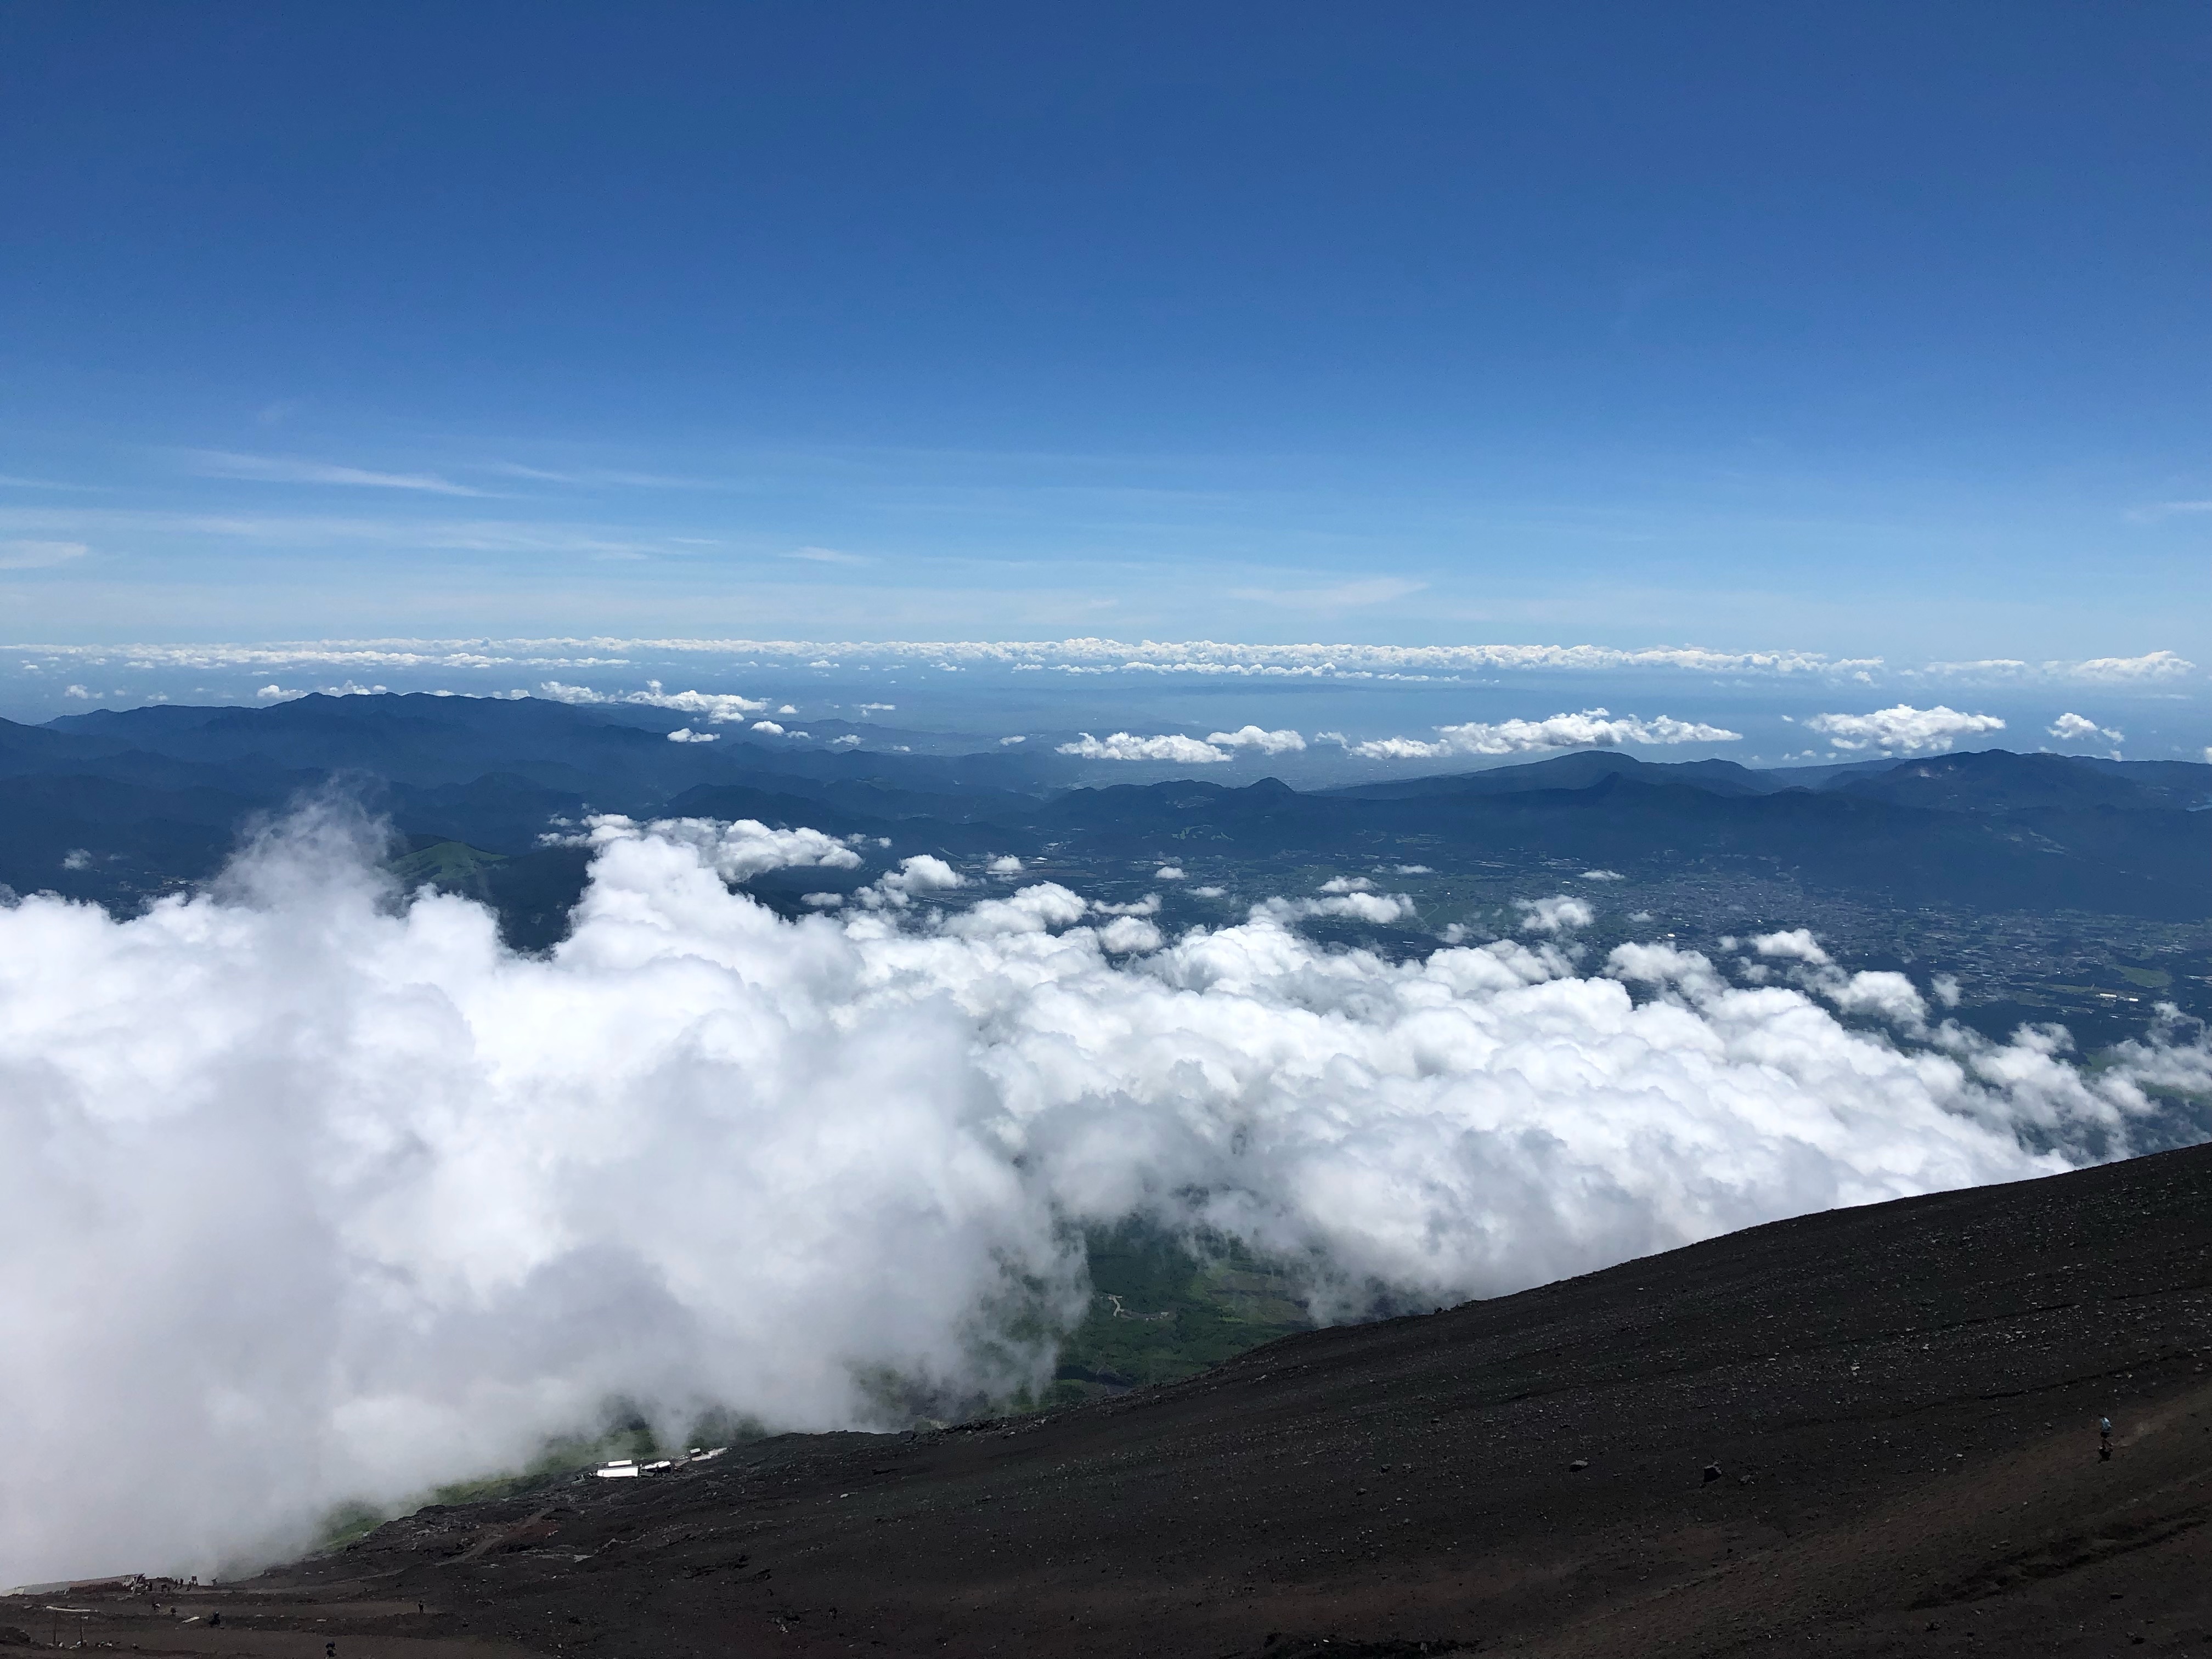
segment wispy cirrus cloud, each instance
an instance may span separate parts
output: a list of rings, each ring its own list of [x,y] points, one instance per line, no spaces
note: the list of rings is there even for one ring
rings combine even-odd
[[[478,497],[489,493],[433,473],[394,473],[298,458],[264,456],[216,451],[185,451],[185,464],[199,476],[277,483],[291,483],[395,489],[455,496]]]
[[[123,550],[155,538],[187,538],[237,546],[338,549],[351,544],[422,551],[563,555],[594,559],[684,558],[720,544],[708,539],[634,532],[624,527],[573,520],[394,517],[301,514],[208,513],[50,507],[40,509],[0,508],[0,530],[70,538],[101,537],[123,544]]]
[[[1231,590],[1231,597],[1291,609],[1326,611],[1384,604],[1424,590],[1428,585],[1419,580],[1387,577],[1320,587],[1290,589],[1237,588]]]
[[[2212,513],[2212,499],[2178,500],[2152,503],[2131,509],[2124,515],[2130,521],[2141,524],[2154,523],[2176,516]]]
[[[49,568],[66,563],[86,556],[89,550],[86,544],[73,541],[15,539],[0,541],[0,571]]]
[[[539,467],[519,463],[497,461],[477,464],[468,470],[519,480],[579,486],[655,489],[695,489],[720,488],[714,481],[620,469],[592,467],[561,469]]]

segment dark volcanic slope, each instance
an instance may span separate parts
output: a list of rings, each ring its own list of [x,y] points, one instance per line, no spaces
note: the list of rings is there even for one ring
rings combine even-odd
[[[574,1482],[527,1501],[418,1514],[340,1553],[236,1588],[224,1628],[189,1644],[212,1652],[238,1624],[334,1640],[341,1659],[422,1654],[459,1639],[564,1654],[1413,1654],[1422,1641],[1536,1655],[2078,1653],[2212,1648],[2212,1149],[2196,1148],[2047,1180],[1838,1212],[1752,1231],[1527,1293],[1428,1316],[1288,1338],[1198,1378],[1079,1410],[920,1437],[785,1437],[651,1481]],[[2113,1418],[2115,1455],[2100,1462],[2096,1419]]]

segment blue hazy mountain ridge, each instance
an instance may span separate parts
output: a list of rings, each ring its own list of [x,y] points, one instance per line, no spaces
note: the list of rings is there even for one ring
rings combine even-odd
[[[1687,763],[1650,763],[1609,749],[1575,752],[1538,762],[1463,772],[1342,786],[1322,793],[1372,799],[1395,799],[1431,795],[1512,793],[1589,787],[1610,775],[1626,775],[1685,782],[1714,793],[1733,795],[1767,793],[1789,787],[1819,787],[1838,774],[1883,769],[1899,763],[1894,758],[1822,767],[1763,771],[1718,757]]]
[[[710,744],[670,744],[669,732],[697,723],[692,715],[647,706],[579,706],[539,699],[442,697],[428,695],[337,696],[317,694],[258,708],[161,706],[64,716],[39,729],[192,761],[361,770],[398,781],[427,785],[466,781],[495,766],[560,787],[612,783],[664,790],[740,775],[776,775],[826,780],[887,776],[966,790],[1031,786],[1042,757],[982,753],[959,757],[805,750],[788,744],[773,750],[731,729]]]
[[[1310,793],[1268,779],[1243,787],[1197,780],[1058,789],[1044,757],[773,749],[730,731],[716,744],[668,742],[686,717],[659,708],[411,696],[312,697],[255,708],[159,707],[68,716],[40,727],[0,723],[0,883],[126,906],[211,875],[250,821],[334,783],[386,817],[413,849],[447,840],[502,859],[433,861],[481,873],[480,895],[531,914],[533,942],[556,936],[585,868],[580,850],[540,846],[549,824],[590,811],[749,818],[869,839],[862,870],[804,872],[807,887],[852,887],[915,852],[961,859],[1012,852],[1079,884],[1119,880],[1155,857],[1243,866],[1247,897],[1292,867],[1361,868],[1404,860],[1449,869],[1500,860],[1536,874],[1564,860],[1656,879],[1689,871],[1772,876],[1867,900],[2029,912],[2067,909],[2179,922],[2212,915],[2212,765],[1986,752],[1760,770],[1723,760],[1651,763],[1613,750]],[[797,874],[755,883],[773,902],[800,878]]]
[[[1725,759],[1651,763],[1613,750],[1577,752],[1540,762],[1478,771],[1340,787],[1323,793],[1371,799],[1583,788],[1614,775],[1686,784],[1721,795],[1772,794],[1791,788],[1845,793],[1916,806],[1966,811],[2006,811],[2030,806],[2201,807],[2212,805],[2212,767],[2194,763],[2118,761],[2104,758],[1992,750],[1913,758],[1892,757],[1820,766],[1754,769]]]
[[[1911,760],[1874,773],[1842,779],[1829,787],[1859,797],[1944,811],[2008,812],[2039,807],[2079,809],[2106,807],[2121,811],[2201,810],[2212,805],[2212,789],[2206,784],[2212,768],[2172,763],[2083,760],[2052,754],[2017,754],[2000,750]]]
[[[408,833],[439,833],[507,854],[530,852],[551,820],[592,811],[757,817],[767,810],[837,833],[872,832],[878,819],[926,817],[957,823],[986,811],[1007,791],[1041,790],[1057,757],[819,751],[746,741],[739,726],[708,743],[669,743],[667,733],[692,723],[688,716],[648,707],[580,707],[540,701],[412,696],[311,696],[259,708],[161,706],[67,716],[39,728],[0,722],[0,778],[59,772],[170,789],[200,788],[236,795],[238,817],[337,783]],[[100,808],[131,821],[167,814],[159,799],[126,799],[109,793]],[[817,804],[802,811],[749,798],[759,790]],[[842,722],[811,722],[823,738],[854,729]],[[70,827],[66,847],[82,846],[94,827]],[[738,792],[691,799],[698,789]],[[878,744],[897,735],[869,727]],[[33,837],[42,848],[64,832]]]

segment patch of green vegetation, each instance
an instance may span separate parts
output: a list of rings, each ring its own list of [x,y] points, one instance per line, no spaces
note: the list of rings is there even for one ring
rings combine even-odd
[[[313,1547],[318,1550],[337,1549],[367,1535],[390,1517],[385,1512],[356,1500],[340,1504],[325,1516]]]
[[[459,842],[446,840],[431,842],[392,860],[389,869],[402,884],[412,888],[428,882],[443,890],[475,892],[482,884],[484,875],[495,866],[507,862],[506,855],[480,849]]]
[[[2131,984],[2142,988],[2155,990],[2169,989],[2172,983],[2172,975],[2166,969],[2120,965],[2116,968],[2119,975]]]
[[[1213,1235],[1177,1236],[1145,1221],[1127,1221],[1114,1227],[1090,1229],[1085,1241],[1094,1296],[1086,1316],[1062,1346],[1057,1373],[1043,1404],[1069,1404],[1142,1384],[1177,1381],[1278,1337],[1314,1328],[1299,1298],[1300,1285],[1290,1267],[1260,1258],[1234,1240]]]
[[[1092,1292],[1085,1317],[1060,1344],[1056,1376],[1041,1393],[1024,1387],[999,1395],[969,1388],[956,1395],[888,1371],[857,1378],[886,1424],[940,1423],[1072,1405],[1143,1385],[1179,1381],[1276,1338],[1315,1328],[1300,1299],[1304,1287],[1296,1263],[1269,1261],[1224,1235],[1176,1233],[1146,1220],[1085,1230],[1082,1240]],[[615,1457],[651,1459],[670,1454],[641,1413],[619,1403],[610,1408],[601,1432],[549,1440],[524,1469],[442,1485],[412,1500],[382,1508],[356,1501],[340,1505],[325,1516],[316,1548],[337,1549],[365,1537],[386,1521],[431,1504],[453,1505],[528,1496]],[[1023,1280],[1012,1284],[980,1320],[975,1339],[984,1370],[1009,1376],[1030,1370],[1040,1349],[1048,1352],[1060,1328],[1050,1285]],[[751,1419],[720,1412],[696,1423],[682,1445],[730,1445],[763,1437],[769,1430]]]
[[[630,1407],[618,1405],[610,1410],[607,1427],[598,1436],[570,1436],[548,1440],[524,1469],[437,1486],[422,1496],[383,1509],[356,1499],[340,1504],[325,1516],[313,1547],[319,1552],[341,1548],[366,1536],[389,1520],[411,1513],[427,1504],[453,1505],[510,1498],[544,1489],[608,1461],[628,1457],[646,1461],[669,1455],[646,1419]],[[766,1431],[754,1420],[717,1412],[699,1420],[684,1445],[726,1445],[760,1437]]]

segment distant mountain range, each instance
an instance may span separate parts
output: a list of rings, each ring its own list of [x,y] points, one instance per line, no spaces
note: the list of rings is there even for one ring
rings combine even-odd
[[[1845,794],[1909,806],[1958,811],[2007,812],[2027,809],[2205,810],[2212,807],[2212,765],[2172,762],[2139,762],[1994,750],[1910,759],[1888,758],[1822,766],[1756,770],[1722,758],[1672,763],[1644,762],[1613,750],[1581,751],[1529,764],[1346,787],[1326,793],[1361,799],[1386,799],[1583,789],[1619,775],[1652,784],[1676,784],[1730,798],[1769,795],[1791,791]]]
[[[1694,869],[1785,875],[1808,886],[1913,904],[1943,903],[1990,909],[2075,909],[2172,921],[2212,915],[2212,765],[1992,751],[1763,771],[1719,760],[1656,764],[1613,751],[1583,751],[1527,764],[1299,793],[1272,779],[1239,788],[1197,781],[1067,789],[1048,758],[1006,750],[952,756],[760,743],[732,728],[714,744],[669,741],[686,717],[655,708],[421,696],[313,696],[259,708],[157,707],[70,716],[38,726],[0,721],[0,880],[20,892],[49,890],[125,908],[212,874],[252,821],[325,788],[345,789],[392,820],[420,875],[483,892],[538,942],[556,933],[582,875],[580,853],[540,844],[550,826],[597,810],[641,816],[745,817],[890,840],[879,862],[923,850],[960,860],[1000,852],[1123,871],[1150,858],[1234,858],[1263,878],[1267,865],[1577,861],[1635,873]]]

